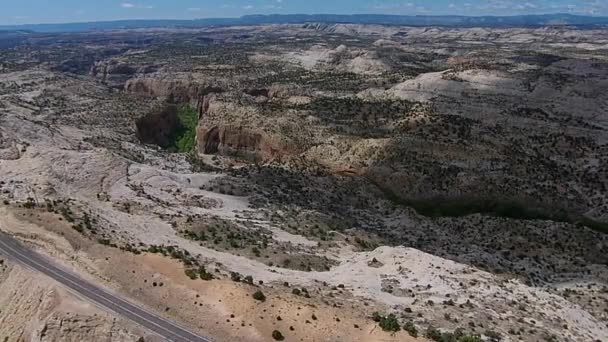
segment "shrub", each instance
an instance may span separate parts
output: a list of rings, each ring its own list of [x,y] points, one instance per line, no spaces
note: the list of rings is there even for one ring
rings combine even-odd
[[[195,271],[192,269],[187,269],[186,268],[185,273],[189,278],[193,280],[197,279],[197,275]]]
[[[260,291],[258,290],[253,294],[253,298],[256,300],[264,302],[266,300],[266,296]]]
[[[426,337],[434,341],[441,342],[442,340],[442,333],[436,328],[432,326],[429,326],[425,334]]]
[[[275,330],[272,332],[272,336],[274,340],[279,341],[283,341],[285,339],[281,332],[277,331],[279,330]]]
[[[210,281],[211,280],[214,278],[212,274],[208,272],[207,272],[204,266],[201,266],[199,269],[199,275],[202,280]]]
[[[409,321],[404,324],[403,329],[408,332],[410,336],[414,337],[418,337],[418,331],[416,327],[413,322]]]
[[[23,206],[28,209],[31,209],[35,207],[36,205],[36,204],[33,198],[29,197],[27,200],[27,201]]]
[[[427,330],[425,336],[430,339],[437,342],[481,342],[481,337],[478,335],[470,335],[464,332],[461,328],[457,329],[453,332],[447,332],[443,333],[431,326]]]
[[[99,238],[98,240],[98,244],[99,243],[106,246],[110,245],[110,240],[108,239]]]
[[[378,322],[383,331],[394,332],[401,330],[400,324],[399,323],[395,315],[393,314],[392,313],[386,316],[383,316],[376,312],[375,312],[372,317],[374,321]]]
[[[485,335],[493,342],[497,342],[501,341],[502,337],[501,334],[493,330],[488,330],[484,332],[484,336]]]
[[[231,279],[236,282],[240,282],[240,281],[242,277],[240,273],[236,272],[231,272]]]

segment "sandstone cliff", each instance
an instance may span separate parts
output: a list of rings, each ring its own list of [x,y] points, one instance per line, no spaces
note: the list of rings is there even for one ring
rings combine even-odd
[[[285,147],[271,137],[258,130],[240,126],[228,125],[208,127],[202,125],[198,125],[197,132],[196,149],[199,154],[215,154],[239,157],[252,161],[266,161],[281,158],[285,151]]]
[[[200,117],[197,129],[195,150],[198,156],[213,154],[232,156],[251,161],[276,161],[285,160],[296,155],[300,150],[290,137],[279,130],[272,130],[273,125],[265,121],[269,119],[261,116],[253,106],[238,106],[233,103],[225,102],[213,95],[203,96],[199,107]],[[272,89],[264,93],[277,94],[280,90]]]

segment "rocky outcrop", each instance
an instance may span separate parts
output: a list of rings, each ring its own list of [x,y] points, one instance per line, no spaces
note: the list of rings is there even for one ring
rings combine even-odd
[[[198,94],[199,90],[197,85],[190,83],[177,80],[167,80],[151,77],[139,77],[128,80],[125,84],[125,91],[132,94],[143,97],[158,98],[171,98],[176,102],[190,102],[190,100],[198,98]]]
[[[106,62],[98,62],[105,60],[111,56],[115,56],[124,52],[124,48],[107,48],[105,49],[90,51],[83,51],[73,54],[67,53],[67,58],[54,65],[52,63],[50,67],[53,71],[85,75],[90,72],[96,65]]]
[[[219,93],[224,92],[222,88],[201,84],[194,82],[182,80],[176,80],[172,78],[165,79],[161,77],[138,77],[128,80],[125,84],[125,91],[132,94],[139,96],[165,99],[169,99],[176,103],[190,103],[201,100],[203,96],[213,93]]]
[[[13,160],[20,159],[21,155],[19,147],[16,141],[8,137],[4,136],[0,130],[0,160]]]
[[[199,155],[212,154],[216,154],[237,157],[252,161],[261,161],[278,160],[292,153],[291,149],[277,139],[271,136],[257,130],[240,126],[230,125],[217,126],[207,127],[199,125],[197,132],[196,150]]]
[[[281,56],[265,56],[272,60],[277,58],[288,63],[293,63],[309,70],[321,70],[346,72],[350,72],[365,75],[378,75],[384,72],[391,70],[391,66],[384,61],[373,51],[365,50],[357,48],[350,48],[344,45],[340,45],[334,49],[321,45],[315,45],[307,50],[301,50],[287,53]]]
[[[99,317],[94,317],[69,313],[60,314],[54,312],[46,321],[42,327],[32,336],[31,341],[36,342],[45,342],[58,341],[73,342],[88,341],[111,342],[120,341],[129,342],[138,340],[138,336],[134,335],[119,327],[111,320],[105,320]]]
[[[121,320],[80,301],[67,293],[53,282],[40,274],[31,272],[9,262],[3,261],[0,265],[0,323],[0,337],[6,341],[25,341],[40,342],[61,341],[72,342],[83,341],[118,342],[136,341],[141,337],[128,330]]]
[[[230,100],[222,99],[221,95],[209,94],[201,97],[199,108],[199,123],[197,127],[195,150],[199,156],[208,155],[219,155],[230,156],[256,162],[265,161],[277,161],[284,160],[298,153],[298,149],[288,135],[275,133],[269,129],[270,125],[264,125],[265,118],[259,115],[254,107],[238,105]],[[258,89],[248,90],[249,95],[256,95],[270,98],[277,95],[280,91],[277,87],[268,89]]]
[[[135,66],[113,59],[108,61],[100,61],[95,63],[90,69],[89,74],[108,86],[121,89],[124,87],[126,82],[136,74],[143,74],[155,72],[159,67],[155,65]]]

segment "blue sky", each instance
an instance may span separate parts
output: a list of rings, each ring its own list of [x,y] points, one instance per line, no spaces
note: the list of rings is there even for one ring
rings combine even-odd
[[[187,19],[211,17],[233,17],[249,14],[294,13],[336,13],[343,14],[366,13],[405,14],[411,15],[422,14],[505,15],[536,13],[569,13],[593,15],[608,15],[608,0],[123,0],[0,0],[0,25],[7,24],[70,22],[127,19]]]

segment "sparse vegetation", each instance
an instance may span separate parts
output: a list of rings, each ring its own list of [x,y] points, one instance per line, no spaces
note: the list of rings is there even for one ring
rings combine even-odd
[[[231,280],[235,282],[240,282],[242,278],[242,275],[240,273],[236,272],[231,272]]]
[[[410,321],[407,321],[403,326],[403,330],[407,331],[410,336],[414,337],[418,337],[418,330],[414,323]]]
[[[381,315],[377,312],[375,312],[372,317],[374,321],[378,322],[380,327],[385,331],[390,332],[396,332],[401,330],[401,327],[397,318],[393,313],[389,314],[385,316]]]
[[[443,332],[431,326],[427,330],[425,336],[430,339],[437,342],[481,342],[481,337],[478,335],[469,334],[465,333],[463,329],[458,329],[453,332]]]
[[[207,272],[204,266],[200,266],[198,270],[198,273],[201,279],[204,280],[208,281],[214,279],[214,277],[211,273]]]
[[[186,277],[187,275],[190,279],[194,280],[198,278],[198,276],[195,270],[191,269],[186,269],[185,271]]]

